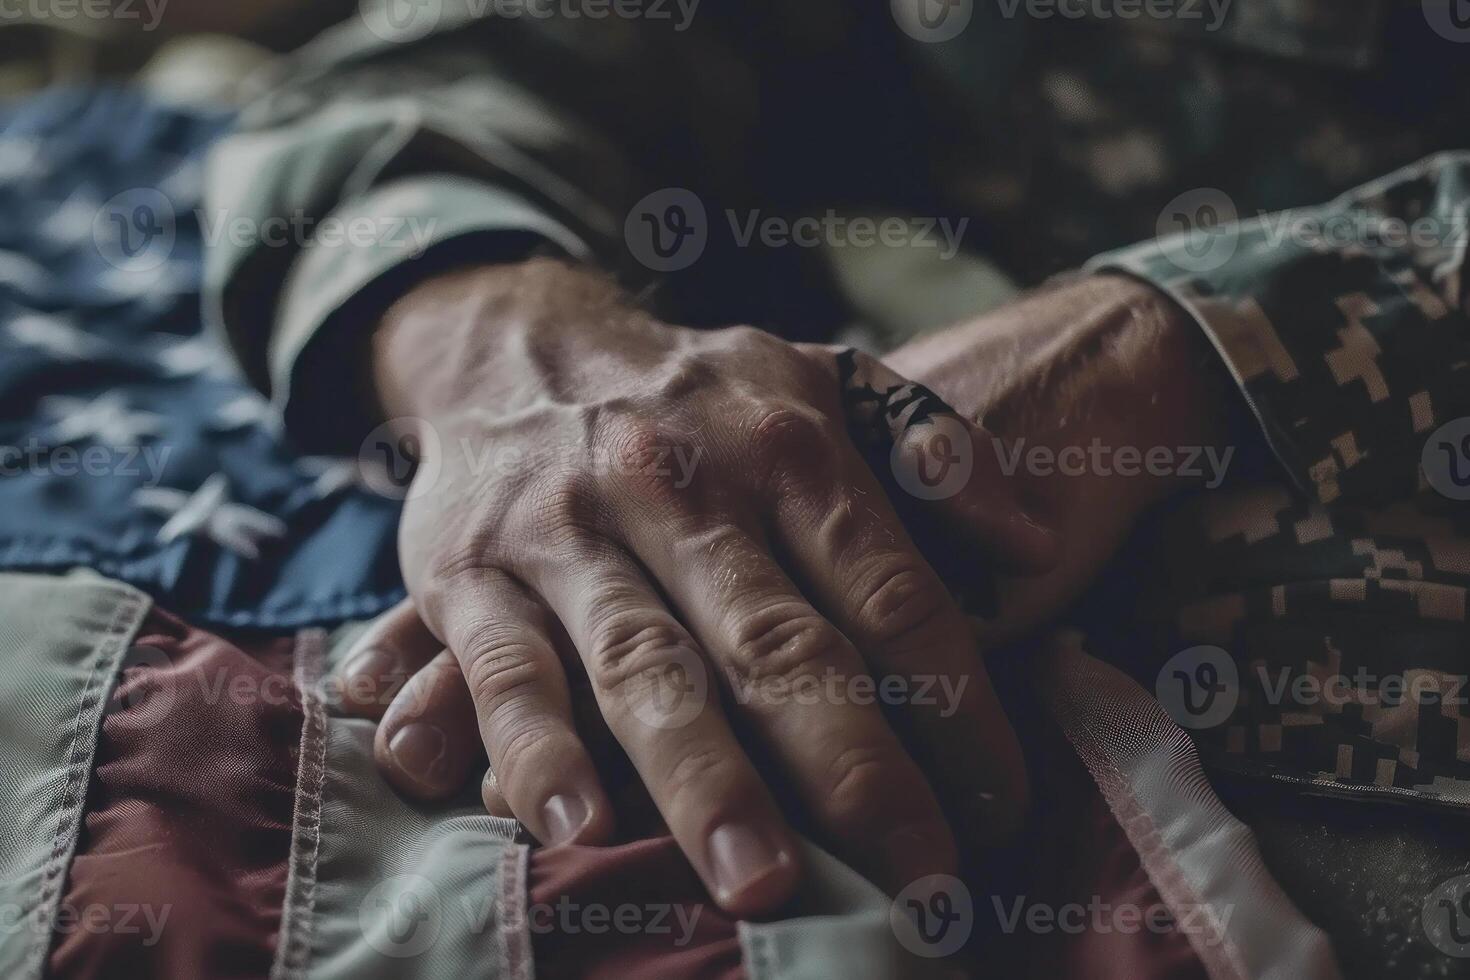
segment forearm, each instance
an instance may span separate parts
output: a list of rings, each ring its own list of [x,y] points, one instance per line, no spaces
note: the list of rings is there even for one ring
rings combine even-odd
[[[1231,422],[1233,393],[1202,334],[1163,293],[1129,277],[1093,276],[1042,291],[1008,307],[896,351],[888,360],[897,370],[926,382],[961,412],[982,421],[1000,469],[1037,519],[1055,530],[1062,543],[1060,562],[1042,576],[1004,575],[995,580],[997,607],[983,628],[987,643],[1004,643],[1051,619],[1084,590],[1129,534],[1139,516],[1161,500],[1192,485],[1214,485],[1233,460],[1237,430]],[[997,569],[966,558],[948,563],[954,589],[968,575],[990,580]]]
[[[1145,456],[1150,449],[1226,448],[1232,439],[1232,392],[1214,353],[1189,317],[1161,292],[1128,276],[1090,276],[1034,295],[1010,307],[908,345],[887,358],[897,371],[925,380],[961,412],[982,421],[985,428],[1004,441],[1045,448],[1054,455],[1071,446],[1090,447],[1094,441],[1113,451],[1128,447]],[[1088,471],[1086,478],[1104,483],[1139,509],[1196,481],[1192,472],[1124,465]]]

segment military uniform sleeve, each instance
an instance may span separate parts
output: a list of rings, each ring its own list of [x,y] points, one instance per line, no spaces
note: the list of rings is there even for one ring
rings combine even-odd
[[[1466,280],[1467,218],[1470,214],[1470,152],[1438,154],[1352,191],[1325,205],[1191,230],[1099,256],[1088,268],[1128,272],[1147,280],[1172,296],[1197,320],[1233,375],[1275,456],[1297,484],[1324,503],[1382,503],[1410,498],[1427,485],[1420,457],[1439,427],[1470,416],[1470,311]]]
[[[494,5],[447,2],[441,4],[364,6],[362,11],[287,58],[213,155],[206,173],[206,310],[251,381],[274,397],[294,438],[314,452],[351,452],[372,422],[366,372],[367,331],[393,295],[434,270],[470,261],[503,261],[543,252],[616,264],[621,247],[621,219],[638,179],[656,179],[631,149],[648,144],[637,134],[663,107],[662,59],[639,54],[652,29],[607,20],[582,26],[536,18],[498,19]],[[434,16],[433,24],[404,24],[385,19],[392,10]],[[616,50],[616,71],[604,62]]]

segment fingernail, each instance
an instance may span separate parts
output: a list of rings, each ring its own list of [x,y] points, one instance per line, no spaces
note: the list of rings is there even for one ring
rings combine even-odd
[[[790,863],[790,857],[768,841],[752,827],[736,824],[725,824],[714,831],[709,838],[709,853],[719,901],[725,904],[767,876],[777,872]]]
[[[393,757],[405,771],[430,784],[442,782],[445,770],[447,741],[443,733],[437,726],[422,722],[412,722],[398,731],[389,742],[389,749]]]
[[[559,794],[552,797],[543,805],[542,813],[549,839],[544,842],[547,846],[573,840],[590,819],[590,809],[582,799],[571,795]]]

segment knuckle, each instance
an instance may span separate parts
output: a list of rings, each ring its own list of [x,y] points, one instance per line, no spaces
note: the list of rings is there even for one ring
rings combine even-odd
[[[828,819],[839,833],[854,835],[887,823],[892,808],[888,803],[894,797],[896,772],[890,753],[875,747],[853,747],[843,751],[834,758],[828,769],[828,784],[824,805]]]
[[[465,654],[465,674],[473,701],[482,710],[491,711],[519,697],[535,693],[546,679],[535,645],[519,631],[502,628],[481,631]]]
[[[626,418],[612,425],[606,449],[607,474],[620,488],[665,505],[677,505],[688,495],[678,492],[685,488],[684,477],[694,475],[684,473],[675,460],[691,458],[688,447],[671,431],[659,424],[643,418]]]
[[[728,348],[752,350],[764,353],[788,347],[786,342],[766,331],[748,324],[739,324],[723,328],[719,332],[719,338]]]
[[[729,666],[735,683],[750,684],[772,680],[791,681],[813,674],[822,666],[836,664],[847,646],[847,641],[838,630],[818,615],[809,611],[793,611],[779,604],[762,614],[746,617],[736,636],[733,661]]]
[[[599,496],[589,479],[577,476],[565,476],[545,483],[532,492],[533,532],[560,539],[586,536],[594,532],[599,524],[601,508]]]
[[[932,640],[935,632],[945,628],[949,601],[941,586],[917,566],[906,561],[898,561],[876,573],[859,594],[856,619],[863,633],[874,642],[888,646],[898,646]]]
[[[750,449],[757,464],[770,468],[790,469],[799,468],[807,472],[819,471],[832,453],[833,439],[825,420],[814,410],[787,405],[766,409],[757,419],[750,432]]]
[[[679,661],[679,653],[693,650],[693,645],[685,631],[676,624],[657,615],[641,612],[616,614],[602,625],[592,640],[590,655],[591,673],[600,687],[609,692],[625,689],[633,682],[661,674]]]
[[[489,746],[493,771],[502,793],[513,792],[519,772],[534,771],[545,747],[557,731],[537,715],[529,714],[499,728]]]
[[[717,810],[731,798],[740,795],[735,792],[741,781],[739,761],[730,754],[709,746],[701,746],[685,750],[668,770],[662,782],[672,809],[677,810],[687,806]]]

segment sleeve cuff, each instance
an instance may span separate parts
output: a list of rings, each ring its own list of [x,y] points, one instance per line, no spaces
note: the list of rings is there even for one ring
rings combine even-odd
[[[1263,370],[1280,369],[1283,375],[1291,372],[1290,355],[1278,343],[1271,323],[1256,307],[1254,317],[1248,307],[1240,307],[1221,298],[1198,293],[1190,287],[1188,243],[1179,236],[1129,246],[1096,256],[1085,264],[1084,271],[1090,274],[1113,273],[1135,277],[1165,294],[1194,321],[1219,357],[1219,362],[1241,396],[1232,416],[1238,423],[1236,429],[1249,425],[1262,439],[1264,451],[1257,450],[1254,470],[1263,470],[1269,461],[1278,465],[1299,491],[1314,492],[1306,468],[1300,465],[1302,455],[1289,433],[1281,430],[1265,407],[1252,394],[1250,380]]]
[[[580,237],[517,195],[471,180],[446,176],[413,177],[384,184],[337,207],[311,231],[311,237],[287,275],[268,353],[271,392],[292,436],[309,451],[351,453],[357,447],[341,444],[345,433],[359,438],[375,424],[367,407],[372,402],[358,389],[368,329],[356,319],[382,310],[396,288],[448,266],[468,261],[514,261],[547,249],[574,258],[585,258],[591,251]]]

